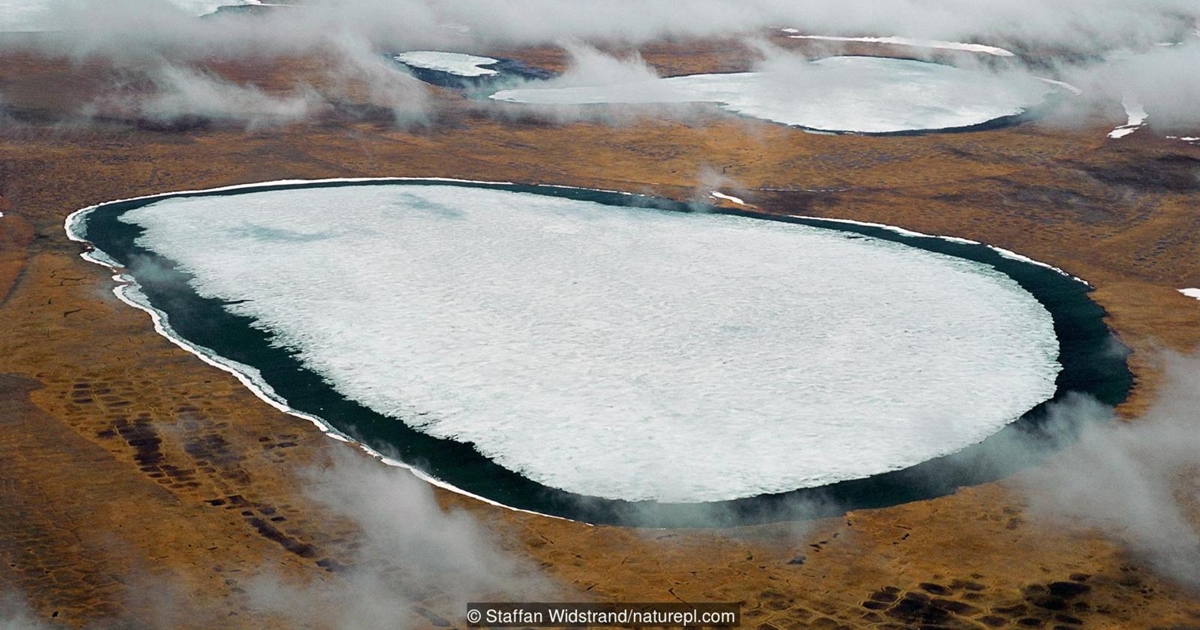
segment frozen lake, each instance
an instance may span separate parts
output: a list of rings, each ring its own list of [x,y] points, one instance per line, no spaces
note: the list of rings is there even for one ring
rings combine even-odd
[[[868,133],[892,133],[962,129],[1020,115],[1041,104],[1057,88],[1031,77],[1005,77],[933,63],[878,57],[845,56],[827,58],[801,65],[790,64],[787,69],[737,73],[690,75],[630,82],[556,87],[553,80],[500,91],[491,96],[493,100],[547,106],[712,103],[732,113],[818,131]]]
[[[852,233],[728,215],[671,212],[520,192],[450,185],[393,185],[288,190],[166,200],[128,211],[120,219],[144,230],[137,242],[192,274],[191,288],[247,318],[343,395],[425,434],[471,444],[486,458],[548,487],[602,498],[670,502],[712,502],[813,487],[905,468],[981,441],[1055,394],[1059,348],[1050,314],[1027,290],[988,265]]]

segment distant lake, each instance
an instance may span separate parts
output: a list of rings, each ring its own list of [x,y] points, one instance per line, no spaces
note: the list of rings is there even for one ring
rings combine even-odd
[[[778,60],[752,72],[702,74],[597,83],[533,82],[491,94],[492,100],[543,106],[582,106],[710,103],[736,114],[814,131],[834,133],[891,134],[980,130],[1008,126],[1023,121],[1052,98],[1059,89],[1045,81],[1022,75],[1002,75],[917,60],[864,56],[834,56],[810,62],[802,59]]]

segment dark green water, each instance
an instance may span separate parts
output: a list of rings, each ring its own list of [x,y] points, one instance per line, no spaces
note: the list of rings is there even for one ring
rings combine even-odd
[[[85,217],[86,239],[125,268],[150,260],[160,271],[136,279],[154,308],[165,313],[174,332],[190,343],[260,370],[264,380],[295,409],[321,417],[344,434],[464,490],[509,506],[594,523],[679,527],[725,526],[836,515],[850,509],[874,508],[944,495],[959,487],[999,479],[1035,462],[1052,450],[1062,430],[1050,421],[1050,406],[1082,393],[1109,405],[1124,401],[1133,383],[1120,346],[1102,321],[1106,313],[1088,297],[1088,286],[1049,268],[1007,258],[987,246],[899,234],[883,228],[708,208],[713,212],[831,229],[909,245],[986,264],[1010,276],[1044,305],[1051,314],[1060,349],[1056,396],[983,442],[959,452],[898,471],[821,487],[736,500],[701,504],[670,504],[600,499],[550,488],[505,469],[478,453],[471,444],[431,437],[345,398],[306,367],[290,351],[273,345],[271,335],[255,328],[253,319],[228,313],[222,301],[200,297],[189,286],[190,275],[179,271],[173,262],[136,244],[142,228],[119,221],[124,212],[172,197],[230,196],[263,191],[352,186],[397,186],[452,185],[540,194],[617,206],[635,206],[682,212],[694,211],[688,205],[661,199],[592,190],[524,185],[462,183],[431,180],[332,182],[256,186],[233,190],[181,194],[101,205]]]

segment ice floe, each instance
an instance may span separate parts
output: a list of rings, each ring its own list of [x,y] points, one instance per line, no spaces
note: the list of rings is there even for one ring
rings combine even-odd
[[[1048,312],[1014,281],[985,265],[859,235],[726,215],[688,214],[609,206],[557,197],[447,185],[399,185],[257,192],[228,196],[171,199],[128,212],[123,219],[144,227],[143,245],[183,265],[201,294],[226,300],[231,311],[251,317],[348,397],[433,435],[469,442],[502,465],[552,487],[609,498],[710,501],[809,487],[901,468],[977,443],[1054,393],[1058,346]]]
[[[805,65],[801,71],[772,71],[691,75],[615,84],[556,87],[550,82],[497,92],[490,97],[498,101],[543,105],[634,104],[711,102],[733,113],[818,131],[873,133],[889,133],[966,128],[1021,114],[1042,103],[1055,87],[1037,79],[1009,77],[1004,80],[988,74],[940,64],[900,59],[852,56],[826,58]]]
[[[500,62],[497,59],[460,53],[432,51],[409,51],[392,56],[395,60],[408,66],[437,71],[464,77],[476,77],[497,75],[497,70],[486,67]]]

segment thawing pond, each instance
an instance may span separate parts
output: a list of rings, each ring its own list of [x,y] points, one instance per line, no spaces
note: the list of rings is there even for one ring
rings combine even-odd
[[[1055,270],[1021,261],[981,245],[808,219],[767,220],[742,213],[686,211],[685,206],[639,196],[565,188],[426,181],[375,181],[272,185],[117,202],[75,216],[68,229],[96,245],[96,258],[127,273],[126,298],[162,315],[165,331],[240,373],[268,395],[377,450],[391,452],[443,484],[509,506],[596,522],[631,521],[643,524],[722,524],[792,516],[786,508],[817,491],[849,506],[879,505],[936,493],[979,480],[977,470],[948,461],[977,450],[989,437],[1034,421],[1028,412],[1069,390],[1089,391],[1115,402],[1123,397],[1129,378],[1084,284]]]

